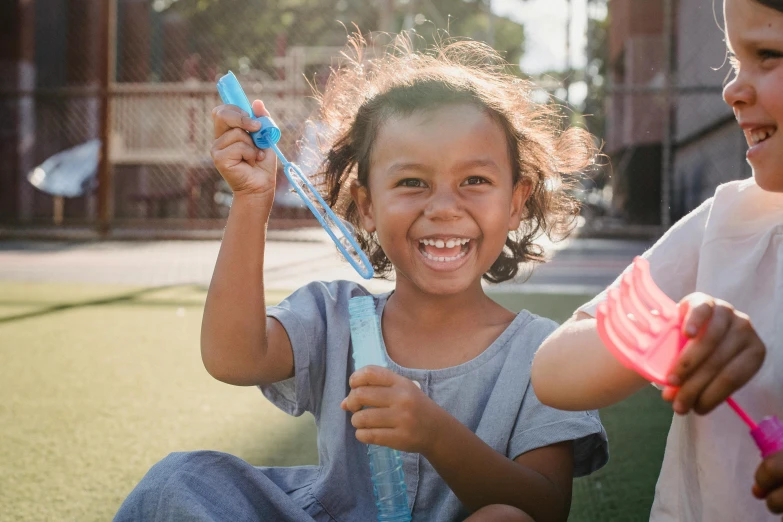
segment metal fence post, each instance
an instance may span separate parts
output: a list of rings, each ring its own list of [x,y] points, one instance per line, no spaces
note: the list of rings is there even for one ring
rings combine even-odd
[[[673,96],[674,79],[673,74],[674,36],[674,24],[673,20],[674,10],[673,0],[663,0],[663,43],[664,55],[663,59],[664,81],[664,87],[663,91],[664,99],[661,176],[661,225],[664,232],[671,226],[671,192],[673,173],[673,155],[674,129],[675,119],[673,113],[674,109]]]
[[[110,152],[111,130],[111,114],[110,110],[111,90],[114,80],[116,57],[116,21],[117,7],[116,0],[107,0],[104,14],[105,18],[101,33],[101,37],[104,53],[101,63],[100,80],[99,137],[101,141],[101,151],[98,169],[98,219],[97,226],[99,234],[103,237],[110,235],[112,220],[112,177]]]

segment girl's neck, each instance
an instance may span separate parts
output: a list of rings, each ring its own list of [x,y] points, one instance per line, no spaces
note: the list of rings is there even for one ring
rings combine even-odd
[[[406,284],[398,279],[395,291],[390,297],[384,309],[382,320],[383,335],[389,355],[396,363],[409,368],[436,369],[456,366],[473,359],[489,347],[516,316],[490,299],[484,292],[479,281],[463,292],[447,295],[435,295],[424,292],[412,285]]]
[[[473,320],[482,315],[496,313],[498,305],[485,294],[479,280],[465,290],[455,294],[437,295],[424,292],[412,285],[406,284],[399,280],[387,304],[387,308],[399,318],[407,318],[419,324],[431,325],[455,323],[464,325],[466,320]]]

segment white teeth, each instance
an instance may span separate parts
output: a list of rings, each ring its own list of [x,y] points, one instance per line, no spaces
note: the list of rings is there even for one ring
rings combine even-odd
[[[759,143],[770,137],[775,134],[776,130],[777,129],[771,128],[767,129],[753,130],[750,134],[751,141],[754,145]]]
[[[440,239],[435,240],[433,239],[421,239],[419,242],[422,244],[436,247],[437,248],[452,248],[455,246],[461,246],[467,244],[470,240],[466,238],[450,238],[446,240]]]
[[[448,262],[454,261],[461,258],[467,254],[465,252],[461,252],[455,256],[451,257],[438,256],[434,256],[425,251],[423,254],[425,257],[433,261]]]

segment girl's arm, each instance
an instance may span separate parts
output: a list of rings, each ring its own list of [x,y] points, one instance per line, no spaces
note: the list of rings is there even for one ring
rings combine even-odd
[[[572,441],[567,441],[535,449],[521,455],[512,461],[489,446],[469,429],[442,409],[444,414],[438,439],[434,439],[430,449],[423,454],[449,486],[465,507],[472,512],[490,504],[504,504],[516,507],[528,514],[537,522],[565,522],[569,515],[572,492],[573,458]]]
[[[688,340],[673,365],[667,380],[669,384],[663,391],[663,398],[673,402],[673,410],[685,415],[692,409],[699,414],[708,413],[751,379],[760,368],[765,358],[765,346],[754,329],[748,316],[724,301],[696,292],[683,298],[679,304],[683,319],[682,333]],[[633,371],[625,368],[609,353],[598,336],[595,320],[580,312],[576,317],[566,322],[543,343],[533,361],[531,379],[536,395],[542,403],[555,408],[578,410],[597,409],[620,401],[644,386],[647,381]]]
[[[573,468],[573,452],[570,441],[554,444],[528,451],[512,461],[488,445],[473,432],[422,392],[412,381],[385,368],[368,366],[359,370],[350,377],[349,383],[352,389],[341,405],[344,410],[352,412],[351,422],[356,429],[356,437],[360,442],[385,446],[412,453],[419,453],[429,461],[467,509],[473,511],[492,504],[505,504],[519,508],[539,522],[564,522],[567,518],[570,506]]]
[[[620,401],[641,389],[648,382],[635,372],[622,366],[603,344],[598,335],[595,319],[582,312],[578,313],[562,325],[542,343],[534,359],[531,372],[531,381],[537,397],[544,404],[561,410],[588,410],[601,408]]]
[[[543,404],[560,409],[583,410],[600,408],[624,399],[643,387],[646,381],[620,364],[603,345],[597,332],[595,319],[588,313],[577,311],[574,316],[558,328],[540,347],[533,362],[531,379],[536,395]],[[673,225],[643,256],[650,262],[652,278],[665,294],[677,302],[695,288],[700,246],[713,200],[708,200],[690,214]],[[597,304],[605,295],[606,290],[581,309],[595,310]],[[618,286],[620,275],[611,286]]]
[[[258,130],[259,125],[238,108],[225,104],[212,111],[216,138],[211,152],[216,166],[233,190],[234,196],[223,239],[206,300],[201,331],[201,347],[202,359],[206,369],[216,379],[235,385],[257,385],[280,381],[293,375],[293,355],[290,341],[283,327],[277,320],[266,317],[263,277],[266,226],[274,199],[276,164],[274,154],[258,150],[246,131]],[[256,101],[253,108],[256,115],[268,115],[261,102]]]

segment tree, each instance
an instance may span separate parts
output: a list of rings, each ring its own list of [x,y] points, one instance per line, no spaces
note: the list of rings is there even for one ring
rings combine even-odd
[[[377,31],[383,17],[391,15],[390,28],[413,28],[427,40],[432,41],[438,32],[448,28],[450,36],[487,40],[490,25],[486,0],[339,0],[332,2],[320,0],[160,0],[163,12],[177,12],[187,20],[191,29],[191,45],[195,53],[204,50],[218,51],[221,68],[235,67],[239,59],[248,60],[252,68],[261,69],[274,77],[274,58],[284,40],[286,46],[302,45],[311,46],[342,46],[356,25],[363,33]],[[517,63],[523,49],[524,34],[522,26],[504,18],[494,17],[492,25],[495,48],[503,53],[508,62]]]

